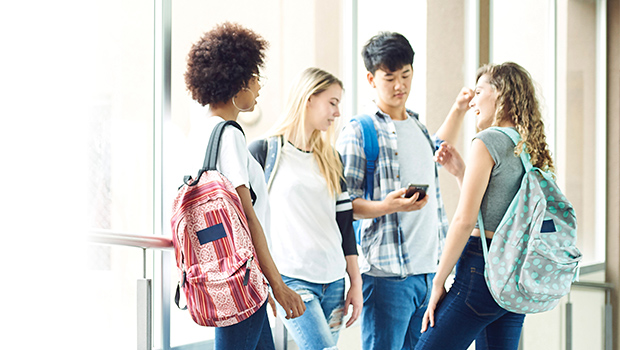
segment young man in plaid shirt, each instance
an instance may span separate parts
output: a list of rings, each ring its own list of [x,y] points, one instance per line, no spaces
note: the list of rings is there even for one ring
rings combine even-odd
[[[353,121],[344,128],[338,139],[337,148],[342,157],[347,185],[353,204],[354,218],[361,219],[360,264],[363,280],[364,303],[361,328],[363,349],[413,349],[419,339],[421,323],[432,287],[432,281],[437,265],[442,243],[447,232],[448,224],[439,187],[438,166],[435,160],[435,153],[442,143],[455,144],[469,103],[474,94],[469,88],[461,90],[448,116],[435,135],[430,136],[426,128],[418,119],[418,115],[405,107],[412,81],[414,52],[406,38],[398,33],[383,32],[371,38],[361,51],[367,71],[367,80],[376,92],[376,100],[366,114],[370,116],[375,128],[380,152],[375,163],[373,200],[367,200],[364,195],[366,164],[361,126],[359,122]],[[405,199],[406,186],[410,183],[428,185],[427,195],[420,199],[417,194]],[[452,175],[462,170],[463,164],[459,156],[448,157],[447,163],[440,161]],[[444,145],[454,155],[454,148]]]

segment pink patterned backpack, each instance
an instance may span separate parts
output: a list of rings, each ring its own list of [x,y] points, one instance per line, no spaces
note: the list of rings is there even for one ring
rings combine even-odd
[[[235,189],[228,179],[216,170],[216,164],[221,136],[226,125],[233,125],[243,132],[240,126],[234,121],[227,121],[217,125],[212,132],[202,168],[193,182],[191,177],[186,176],[174,202],[171,223],[177,265],[182,275],[180,283],[176,290],[175,301],[178,307],[180,295],[179,288],[183,289],[191,317],[198,325],[221,327],[235,324],[246,319],[259,309],[268,296],[268,288],[266,280],[258,264],[247,221]]]

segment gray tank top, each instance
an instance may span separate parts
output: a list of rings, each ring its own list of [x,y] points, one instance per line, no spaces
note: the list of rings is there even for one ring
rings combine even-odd
[[[481,204],[481,209],[485,230],[494,232],[498,226],[513,198],[519,189],[525,171],[520,158],[514,155],[514,144],[508,136],[499,131],[486,129],[478,133],[475,137],[481,140],[487,148],[492,158],[495,163],[492,170],[488,185]]]

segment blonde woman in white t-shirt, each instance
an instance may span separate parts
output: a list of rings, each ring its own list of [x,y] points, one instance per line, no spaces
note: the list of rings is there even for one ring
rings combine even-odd
[[[350,305],[354,309],[345,326],[351,326],[360,315],[363,304],[362,283],[357,262],[357,251],[352,222],[352,207],[343,176],[341,159],[334,147],[335,121],[340,115],[339,106],[342,96],[343,86],[341,81],[331,74],[317,68],[305,69],[290,91],[289,99],[282,116],[270,133],[271,137],[253,142],[249,150],[265,170],[271,208],[271,252],[285,283],[302,297],[306,305],[306,312],[299,318],[282,320],[300,349],[335,349],[340,329]],[[345,273],[349,275],[350,285],[345,297]],[[278,305],[279,315],[283,309]]]

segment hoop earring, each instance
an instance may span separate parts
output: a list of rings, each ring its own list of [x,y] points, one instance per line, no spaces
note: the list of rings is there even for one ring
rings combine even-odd
[[[232,97],[232,103],[236,109],[237,108],[239,111],[243,112],[247,112],[252,110],[253,106],[251,106],[247,108],[244,109],[239,107],[236,103],[235,100],[236,95]],[[250,88],[245,87],[241,89],[244,90],[246,90],[250,92],[253,96],[254,101],[256,98],[256,96]]]

